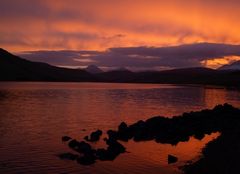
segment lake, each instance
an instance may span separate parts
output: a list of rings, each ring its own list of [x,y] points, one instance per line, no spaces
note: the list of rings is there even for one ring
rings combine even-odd
[[[127,149],[128,153],[121,154],[116,160],[104,162],[100,161],[90,166],[82,166],[73,161],[61,160],[57,157],[58,154],[71,151],[66,144],[61,142],[61,138],[64,134],[79,139],[98,129],[105,131],[109,129],[116,129],[119,124],[124,120],[128,125],[139,120],[145,120],[153,116],[159,115],[169,117],[182,114],[184,112],[195,111],[208,108],[212,108],[218,104],[229,103],[236,107],[240,108],[240,92],[221,88],[194,86],[185,86],[154,84],[128,84],[106,83],[52,83],[30,82],[0,82],[0,173],[34,173],[38,174],[49,173],[76,173],[85,174],[89,173],[112,174],[112,173],[127,174],[135,173],[140,174],[146,173],[150,174],[159,173],[169,174],[176,173],[180,173],[178,167],[190,160],[195,160],[199,158],[201,150],[205,144],[218,136],[218,132],[210,135],[206,135],[202,141],[190,138],[189,142],[180,143],[175,146],[159,144],[155,142],[151,141],[137,143],[132,141],[123,144]],[[177,156],[180,160],[175,164],[167,165],[167,154],[172,154]],[[103,146],[102,142],[91,144],[95,147]]]

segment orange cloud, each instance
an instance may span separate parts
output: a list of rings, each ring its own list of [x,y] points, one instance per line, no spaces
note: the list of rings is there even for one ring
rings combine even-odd
[[[201,61],[201,64],[206,67],[215,69],[227,64],[234,63],[232,62],[238,61],[240,60],[240,56],[224,56],[226,57],[212,59],[206,60]]]
[[[240,2],[235,0],[224,1],[210,0],[171,0],[167,1],[153,0],[126,0],[120,1],[104,0],[100,3],[96,0],[83,1],[75,0],[60,0],[56,1],[48,0],[35,0],[37,1],[23,0],[16,1],[10,0],[2,0],[0,8],[0,20],[1,24],[0,33],[0,46],[13,51],[34,50],[52,50],[67,49],[104,50],[111,47],[146,46],[158,46],[175,45],[200,42],[207,42],[236,44],[240,44],[240,23],[238,18],[240,14],[239,8]]]

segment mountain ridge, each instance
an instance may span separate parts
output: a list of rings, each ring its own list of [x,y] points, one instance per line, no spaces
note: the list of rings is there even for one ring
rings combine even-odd
[[[34,62],[26,60],[12,54],[1,48],[0,51],[0,80],[3,81],[87,81],[96,81],[95,77],[83,70],[77,70],[57,67],[50,65],[46,63],[38,62]]]
[[[102,72],[105,72],[98,67],[99,66],[94,65],[88,65],[84,70],[92,74],[104,73]]]
[[[100,82],[133,83],[149,83],[172,84],[191,84],[212,85],[229,86],[240,87],[240,71],[236,71],[216,70],[203,67],[198,67],[177,69],[160,71],[136,72],[122,70],[104,72],[95,74],[89,73],[84,70],[63,68],[53,66],[46,63],[37,62],[33,62],[23,59],[20,57],[13,55],[5,50],[0,49],[0,81],[48,81],[79,82]]]

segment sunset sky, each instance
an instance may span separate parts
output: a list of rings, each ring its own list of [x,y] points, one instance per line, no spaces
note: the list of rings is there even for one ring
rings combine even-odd
[[[34,61],[43,61],[57,66],[76,67],[83,67],[89,64],[95,64],[103,68],[126,67],[138,70],[145,69],[162,69],[201,66],[216,68],[224,64],[227,64],[240,59],[240,22],[239,18],[240,14],[240,0],[166,0],[117,0],[0,0],[0,47]]]

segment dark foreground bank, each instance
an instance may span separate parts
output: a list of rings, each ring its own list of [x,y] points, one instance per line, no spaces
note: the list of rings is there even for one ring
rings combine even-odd
[[[181,167],[184,172],[188,174],[203,174],[201,173],[210,174],[227,174],[236,173],[240,170],[238,164],[240,160],[240,110],[228,104],[223,105],[219,105],[211,110],[208,109],[197,112],[184,113],[180,116],[169,118],[159,116],[151,118],[145,121],[141,120],[129,126],[123,122],[119,125],[117,130],[108,130],[107,132],[108,138],[104,139],[108,148],[101,148],[95,149],[89,144],[92,142],[98,141],[102,135],[102,131],[98,130],[85,137],[83,141],[78,141],[67,136],[62,137],[62,141],[67,142],[69,147],[77,153],[66,153],[58,155],[62,159],[67,159],[74,160],[83,165],[90,165],[98,161],[105,161],[113,160],[126,150],[124,146],[119,142],[132,139],[137,142],[142,141],[148,141],[153,140],[159,143],[175,145],[181,142],[188,141],[191,135],[200,140],[207,134],[210,134],[216,132],[220,132],[221,135],[215,140],[207,144],[203,151],[202,158],[196,162]],[[173,163],[177,161],[177,158],[169,154],[168,159],[169,163]]]

